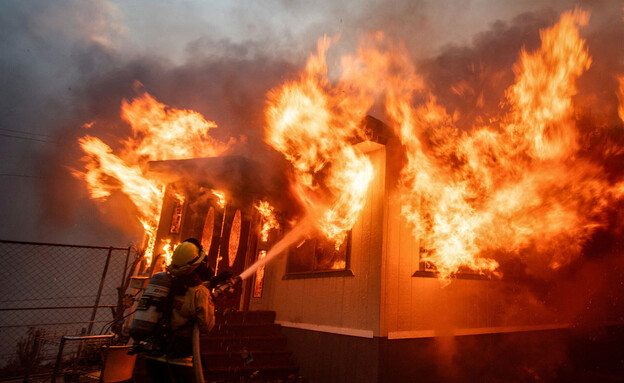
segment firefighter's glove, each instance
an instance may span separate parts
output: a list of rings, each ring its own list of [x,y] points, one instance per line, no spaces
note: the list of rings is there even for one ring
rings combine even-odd
[[[224,283],[232,278],[232,274],[228,271],[223,271],[216,276],[210,279],[210,282],[211,286],[217,286],[223,283]]]

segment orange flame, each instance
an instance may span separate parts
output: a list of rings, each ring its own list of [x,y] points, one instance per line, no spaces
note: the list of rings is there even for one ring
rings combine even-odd
[[[434,264],[443,277],[447,277],[464,267],[483,272],[496,270],[498,263],[484,255],[492,252],[517,253],[521,251],[528,257],[534,251],[553,268],[558,268],[580,253],[581,245],[602,223],[601,213],[610,198],[619,197],[619,192],[608,184],[599,167],[576,157],[578,132],[571,118],[572,98],[576,92],[575,81],[591,63],[583,40],[579,36],[577,26],[587,24],[588,13],[577,10],[563,14],[559,23],[541,33],[542,48],[532,53],[522,52],[516,68],[516,83],[507,90],[507,97],[511,107],[510,114],[501,118],[508,125],[477,128],[459,135],[452,119],[431,95],[423,106],[413,109],[410,105],[419,86],[391,84],[386,91],[387,111],[407,151],[407,163],[402,173],[403,213],[411,224],[424,249],[424,258]],[[421,141],[426,135],[432,146],[425,148]],[[414,78],[413,68],[407,67],[407,77]]]
[[[521,51],[514,69],[515,83],[506,90],[504,107],[492,118],[476,117],[471,131],[458,131],[458,113],[449,113],[426,88],[403,44],[391,45],[380,32],[363,43],[356,55],[341,58],[341,75],[330,81],[325,57],[332,41],[324,37],[298,80],[289,82],[269,92],[266,113],[266,142],[284,155],[294,168],[294,189],[315,225],[339,246],[362,210],[373,171],[370,160],[352,144],[365,138],[360,124],[375,101],[384,106],[390,124],[405,151],[405,162],[398,185],[402,212],[422,248],[423,258],[434,265],[444,279],[465,268],[485,273],[497,270],[499,257],[522,256],[556,270],[578,256],[586,240],[606,222],[605,209],[624,194],[624,181],[613,185],[600,166],[580,154],[580,134],[572,112],[577,80],[590,66],[592,61],[578,29],[588,23],[589,13],[577,9],[562,14],[558,23],[540,32],[542,46],[533,52]],[[88,183],[92,198],[104,199],[114,190],[120,190],[134,201],[148,236],[154,236],[164,185],[142,173],[146,161],[220,155],[233,142],[221,143],[212,140],[207,132],[217,126],[194,112],[167,108],[146,94],[131,103],[124,101],[122,115],[135,131],[118,155],[97,138],[86,136],[79,141],[87,154],[85,172],[79,174]],[[479,93],[464,82],[451,87],[454,94]],[[624,76],[620,77],[620,117],[624,122]],[[224,207],[225,195],[213,190]],[[482,92],[476,103],[483,105]]]
[[[540,33],[542,41],[541,49],[531,54],[523,50],[519,62],[514,68],[518,80],[507,92],[507,96],[514,108],[511,125],[507,128],[511,133],[520,136],[521,144],[526,144],[528,153],[535,157],[542,159],[556,158],[561,159],[578,149],[577,134],[572,124],[563,121],[571,116],[572,97],[576,94],[575,80],[592,64],[585,46],[584,40],[580,39],[577,27],[587,24],[590,15],[577,8],[574,12],[568,12],[563,14],[558,24]]]
[[[265,242],[268,241],[270,231],[273,229],[279,229],[280,226],[275,216],[274,209],[268,201],[258,201],[254,206],[260,214],[262,223],[262,227],[260,233],[261,241]]]
[[[622,184],[610,185],[599,166],[577,155],[579,134],[572,113],[577,79],[592,63],[578,28],[588,22],[589,14],[577,9],[563,14],[557,24],[541,32],[542,47],[534,52],[522,51],[515,67],[516,81],[506,92],[508,112],[493,119],[478,118],[474,121],[496,121],[501,125],[477,126],[460,134],[455,124],[457,116],[451,116],[426,89],[403,45],[391,45],[380,32],[364,43],[355,57],[343,57],[343,76],[332,86],[327,79],[325,54],[330,42],[326,39],[320,42],[317,54],[312,56],[301,79],[271,93],[267,116],[267,141],[293,163],[296,173],[297,189],[308,210],[330,238],[336,232],[326,227],[335,206],[319,200],[318,195],[330,191],[338,196],[349,196],[360,209],[363,203],[349,192],[363,198],[371,172],[360,170],[370,166],[356,151],[349,151],[349,140],[359,135],[354,121],[371,106],[375,97],[382,96],[390,124],[406,150],[406,162],[401,173],[400,186],[402,213],[413,227],[415,237],[420,240],[424,259],[434,264],[444,279],[465,268],[480,272],[496,271],[498,263],[491,255],[522,254],[555,269],[567,263],[580,253],[583,244],[597,228],[603,225],[605,208],[622,194]],[[352,174],[347,176],[342,165],[337,173],[327,164],[357,163]],[[350,225],[336,225],[342,230]]]
[[[147,162],[154,160],[162,160],[217,156],[224,152],[234,141],[223,143],[215,141],[209,134],[210,129],[216,128],[216,124],[206,120],[197,112],[166,107],[148,94],[144,94],[130,102],[123,100],[121,117],[132,127],[133,137],[126,140],[118,155],[114,154],[111,148],[96,137],[86,136],[79,140],[81,147],[88,154],[83,159],[86,163],[84,172],[74,171],[75,175],[85,180],[92,198],[101,200],[105,200],[113,190],[118,190],[127,195],[138,209],[138,218],[144,227],[146,240],[145,257],[149,265],[152,259],[155,246],[156,232],[164,195],[164,183],[144,172]]]
[[[222,191],[212,189],[211,191],[213,195],[217,197],[218,198],[218,202],[217,203],[221,208],[225,207],[226,199],[225,193]]]
[[[317,53],[309,58],[306,68],[299,81],[287,83],[269,93],[269,105],[266,112],[267,119],[266,140],[271,146],[282,153],[293,164],[296,181],[294,186],[307,212],[326,236],[335,241],[338,248],[344,240],[347,232],[353,225],[365,202],[365,194],[373,173],[369,159],[351,145],[352,140],[360,135],[360,126],[370,102],[362,99],[343,83],[332,86],[328,80],[325,55],[331,41],[326,38],[319,42]]]
[[[164,195],[164,185],[156,180],[149,179],[144,176],[139,164],[129,164],[121,158],[112,153],[112,149],[97,138],[88,135],[78,140],[79,144],[88,155],[83,158],[85,162],[85,172],[73,171],[74,175],[85,180],[92,199],[106,200],[113,190],[119,190],[130,198],[138,210],[138,218],[144,228],[146,241],[145,257],[149,265],[153,256],[158,220],[161,212],[162,202]]]
[[[179,244],[177,243],[172,245],[171,243],[171,239],[166,239],[163,247],[162,262],[163,266],[165,266],[165,267],[170,264],[172,260],[173,252],[175,249]]]

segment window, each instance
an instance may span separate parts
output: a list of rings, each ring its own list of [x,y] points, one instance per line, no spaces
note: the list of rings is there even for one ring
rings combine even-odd
[[[412,277],[432,277],[436,278],[440,275],[434,263],[428,261],[426,255],[434,252],[436,250],[431,249],[426,246],[427,242],[426,237],[421,239],[419,250],[419,269],[413,273]],[[465,279],[490,280],[491,278],[490,274],[486,275],[473,270],[467,267],[460,267],[457,272],[451,275],[452,278]]]
[[[240,209],[237,209],[232,222],[229,240],[228,253],[228,262],[230,269],[234,265],[238,251],[240,241],[241,231],[241,213]]]
[[[333,242],[322,238],[313,238],[306,240],[298,245],[290,248],[287,261],[286,279],[301,277],[328,276],[349,275],[353,275],[349,269],[349,262],[351,242],[351,233],[337,250]]]
[[[422,214],[425,229],[420,239],[418,252],[419,260],[419,268],[413,273],[412,277],[428,277],[437,278],[440,274],[435,264],[429,260],[431,256],[435,254],[435,249],[432,245],[430,238],[433,228],[431,215],[427,202],[424,198],[421,198],[421,208],[424,212]],[[491,279],[489,275],[485,275],[466,267],[460,267],[457,272],[451,275],[452,278],[465,279],[471,279],[486,280]]]
[[[265,266],[263,265],[258,268],[256,272],[254,284],[253,295],[254,298],[261,298],[263,291],[263,286],[265,270]],[[267,253],[266,250],[260,250],[258,253],[258,260],[259,260],[265,257]]]
[[[215,216],[213,207],[210,207],[205,220],[202,232],[201,243],[204,250],[207,254],[210,252],[210,246],[211,248],[214,232],[214,218]]]

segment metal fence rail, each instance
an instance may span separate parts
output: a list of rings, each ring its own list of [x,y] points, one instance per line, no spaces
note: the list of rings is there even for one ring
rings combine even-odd
[[[62,336],[84,336],[109,332],[113,319],[113,313],[125,291],[122,287],[129,273],[131,255],[137,256],[137,252],[130,247],[85,246],[47,243],[24,242],[0,240],[0,380],[16,377],[34,377],[43,372],[51,371]]]

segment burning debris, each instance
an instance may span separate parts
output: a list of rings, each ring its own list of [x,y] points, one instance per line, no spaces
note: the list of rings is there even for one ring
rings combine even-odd
[[[356,55],[342,57],[339,76],[329,75],[326,56],[333,40],[323,38],[298,79],[272,89],[267,96],[265,141],[292,163],[292,189],[304,211],[299,219],[301,227],[286,235],[277,248],[281,250],[296,242],[313,227],[340,246],[364,206],[373,171],[370,159],[353,144],[368,139],[361,123],[372,109],[381,110],[404,151],[400,182],[390,193],[401,201],[403,214],[422,246],[421,256],[435,267],[444,279],[465,268],[480,273],[500,272],[499,263],[521,254],[539,268],[555,270],[574,262],[593,235],[608,224],[607,215],[621,201],[624,185],[621,176],[606,175],[602,164],[584,152],[588,135],[578,117],[577,81],[593,65],[587,45],[578,30],[589,22],[590,13],[577,9],[563,13],[557,23],[541,31],[541,46],[533,50],[522,49],[513,68],[515,83],[507,87],[500,108],[466,116],[447,110],[428,87],[402,43],[394,44],[380,32],[363,40]],[[153,239],[163,197],[164,178],[152,171],[160,166],[155,161],[151,173],[145,172],[148,161],[224,156],[235,141],[219,142],[208,134],[217,126],[197,113],[168,108],[146,94],[130,102],[122,101],[122,116],[133,128],[133,137],[124,141],[118,156],[101,140],[86,135],[80,142],[86,154],[86,171],[76,173],[88,183],[92,198],[105,199],[112,190],[120,190],[134,201],[148,238]],[[624,121],[624,77],[619,76],[619,114]],[[480,93],[461,82],[453,87],[455,94]],[[278,224],[268,215],[264,219],[263,235]],[[262,202],[256,207],[267,214],[272,210]],[[270,260],[277,250],[268,252],[262,262]],[[478,96],[476,109],[483,106],[483,97]],[[194,162],[199,172],[204,171],[200,161]],[[612,153],[621,153],[622,147],[614,147]],[[219,185],[206,185],[220,190]]]

